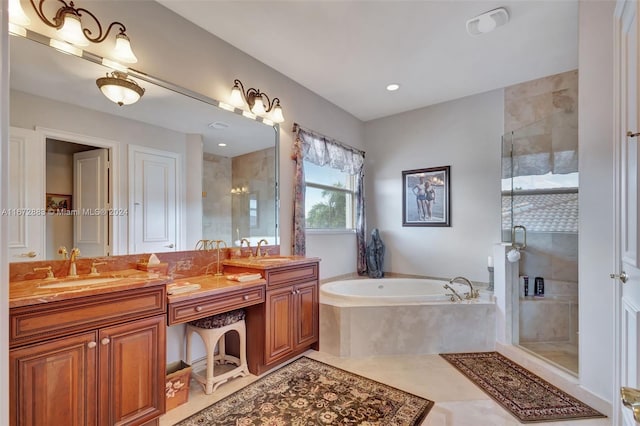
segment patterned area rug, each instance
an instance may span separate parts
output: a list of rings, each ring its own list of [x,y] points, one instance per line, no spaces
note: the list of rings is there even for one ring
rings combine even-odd
[[[477,385],[492,398],[510,412],[522,423],[606,417],[606,416],[581,402],[514,362],[496,352],[439,354],[446,360]]]
[[[354,425],[385,425],[408,426],[419,425],[432,407],[434,402],[306,357],[303,357],[275,371],[181,422],[178,426],[207,425],[218,425],[222,426],[237,425],[300,426],[345,424]]]

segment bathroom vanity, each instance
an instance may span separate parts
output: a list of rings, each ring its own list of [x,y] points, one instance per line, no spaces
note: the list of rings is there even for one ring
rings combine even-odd
[[[318,291],[319,259],[290,256],[227,259],[222,262],[224,274],[248,272],[261,274],[259,278],[246,282],[230,281],[225,276],[195,275],[201,268],[200,258],[211,261],[211,253],[183,252],[170,254],[176,258],[189,258],[194,265],[190,275],[174,281],[165,276],[133,269],[104,272],[100,278],[13,280],[10,284],[10,425],[154,425],[165,410],[166,327],[240,308],[246,309],[247,341],[247,359],[251,373],[260,374],[311,348],[318,349]],[[167,295],[167,285],[181,282],[196,283],[200,288],[184,293]],[[114,264],[123,264],[123,258],[113,257]],[[55,270],[66,262],[53,262]],[[87,266],[93,260],[85,259]]]
[[[46,287],[53,282],[44,279],[12,283],[10,305],[10,425],[80,425],[155,424],[165,408],[164,396],[166,315],[166,280],[133,271],[131,275],[105,284],[65,287]]]

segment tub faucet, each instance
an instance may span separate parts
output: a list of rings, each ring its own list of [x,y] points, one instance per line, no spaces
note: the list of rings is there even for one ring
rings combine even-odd
[[[474,299],[479,297],[479,291],[474,289],[472,284],[470,280],[466,278],[461,276],[457,276],[449,280],[449,284],[451,284],[457,281],[462,281],[462,283],[467,284],[470,288],[470,292],[466,294],[466,299]]]
[[[451,301],[453,302],[455,301],[455,297],[457,297],[459,301],[462,301],[463,299],[460,295],[460,294],[455,291],[449,284],[445,284],[443,287],[446,289],[450,290],[453,294],[446,294],[450,296],[451,296]]]

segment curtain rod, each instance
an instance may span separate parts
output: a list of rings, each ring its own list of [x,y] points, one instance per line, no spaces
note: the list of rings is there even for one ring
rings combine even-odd
[[[345,149],[350,150],[356,153],[361,154],[364,158],[365,154],[365,151],[360,150],[323,134],[310,129],[304,127],[294,122],[293,125],[292,132],[296,132],[300,129],[315,136],[326,139],[339,146]]]

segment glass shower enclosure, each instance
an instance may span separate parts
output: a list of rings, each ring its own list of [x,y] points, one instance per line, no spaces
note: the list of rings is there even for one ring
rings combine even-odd
[[[518,306],[514,306],[513,329],[514,343],[577,376],[578,372],[578,178],[577,122],[575,131],[564,122],[559,112],[527,126],[503,135],[502,142],[502,241],[520,248],[526,240],[526,247],[520,249],[518,293]]]

